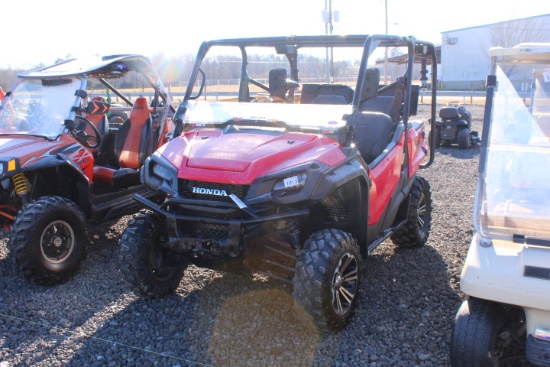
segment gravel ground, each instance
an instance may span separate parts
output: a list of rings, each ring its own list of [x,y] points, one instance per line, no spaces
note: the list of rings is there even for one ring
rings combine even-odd
[[[454,316],[461,302],[459,283],[461,269],[473,231],[472,214],[479,150],[477,146],[467,150],[451,147],[438,149],[434,165],[420,173],[431,183],[433,203],[432,228],[427,246],[414,250],[403,250],[386,241],[365,261],[362,270],[363,281],[355,317],[347,328],[335,335],[320,335],[295,316],[289,287],[258,277],[232,275],[190,267],[176,293],[159,300],[142,300],[129,291],[118,272],[116,260],[119,235],[130,217],[92,229],[91,250],[79,273],[67,283],[54,287],[39,287],[31,285],[16,271],[4,242],[0,244],[0,367],[25,366],[328,366],[448,366],[451,330]],[[479,128],[483,114],[483,106],[467,106],[474,116],[474,127]]]

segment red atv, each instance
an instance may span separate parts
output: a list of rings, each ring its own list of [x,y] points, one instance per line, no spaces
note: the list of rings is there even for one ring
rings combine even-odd
[[[170,105],[170,99],[148,58],[137,55],[117,55],[86,59],[73,59],[51,66],[21,74],[6,95],[0,107],[0,225],[2,237],[9,237],[10,255],[23,275],[36,284],[51,285],[63,282],[75,273],[84,257],[87,245],[86,224],[97,224],[136,212],[141,208],[131,195],[139,193],[143,197],[155,201],[163,197],[149,190],[140,181],[140,169],[146,157],[166,141],[169,118],[174,111]],[[133,98],[114,86],[139,81],[140,88],[148,84],[153,97],[151,101],[144,97]],[[112,96],[119,102],[117,107],[106,100]]]
[[[431,85],[435,85],[436,58],[433,44],[412,38],[383,35],[335,36],[331,35],[217,40],[205,42],[200,47],[183,102],[175,114],[176,129],[172,139],[147,159],[142,172],[143,184],[167,197],[160,205],[138,194],[134,198],[149,209],[130,222],[120,241],[121,272],[136,292],[144,297],[159,297],[176,290],[188,263],[228,271],[245,269],[291,283],[297,304],[307,309],[321,330],[340,329],[349,322],[358,298],[362,259],[389,237],[399,246],[410,248],[422,246],[427,242],[431,216],[430,185],[416,173],[433,162],[433,144],[427,144],[427,124],[410,118],[417,113],[419,85],[412,84],[416,75],[426,84],[429,65],[432,69]],[[396,51],[396,63],[383,79],[380,69],[371,66],[386,47]],[[435,121],[435,96],[433,92],[427,121]],[[225,77],[238,75],[238,87],[233,89]],[[326,64],[325,53],[330,48],[332,59]]]

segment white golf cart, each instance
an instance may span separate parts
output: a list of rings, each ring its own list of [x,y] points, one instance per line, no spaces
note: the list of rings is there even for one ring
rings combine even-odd
[[[504,366],[507,349],[514,342],[525,340],[525,362],[535,366],[550,366],[550,43],[522,44],[512,48],[495,48],[490,50],[492,61],[491,72],[487,79],[487,92],[478,179],[473,218],[476,231],[470,246],[461,276],[461,289],[466,296],[457,313],[451,341],[451,365],[455,367],[468,366]]]

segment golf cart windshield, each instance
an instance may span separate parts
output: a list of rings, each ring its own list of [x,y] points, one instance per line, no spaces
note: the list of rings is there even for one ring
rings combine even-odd
[[[77,102],[75,91],[81,88],[81,80],[77,78],[65,78],[61,79],[22,79],[4,100],[0,112],[0,135],[9,134],[38,135],[53,139],[60,135],[64,128],[64,120],[69,118],[72,106]]]
[[[545,51],[536,57],[512,49],[507,53],[502,49],[493,50],[493,65],[496,84],[489,131],[482,134],[488,138],[486,155],[482,152],[474,221],[478,232],[491,237],[513,237],[517,240],[550,238],[550,47],[546,46]]]

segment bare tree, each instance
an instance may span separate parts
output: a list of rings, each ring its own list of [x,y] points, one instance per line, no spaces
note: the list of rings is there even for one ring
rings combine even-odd
[[[0,86],[4,91],[8,91],[9,89],[15,81],[17,77],[17,75],[26,70],[20,69],[4,68],[6,69],[0,69]]]
[[[527,18],[498,23],[494,24],[491,28],[491,40],[492,46],[511,47],[523,42],[540,42],[547,41],[548,33],[550,29],[550,26],[545,23],[541,17],[532,17],[531,18]]]
[[[550,26],[544,22],[542,17],[529,17],[531,18],[526,18],[508,21],[494,24],[491,28],[491,42],[493,47],[512,47],[518,44],[523,43],[543,42],[547,41],[550,30]],[[510,65],[505,67],[506,73],[510,76],[516,73],[517,67]],[[530,77],[530,75],[518,76],[526,82]]]

